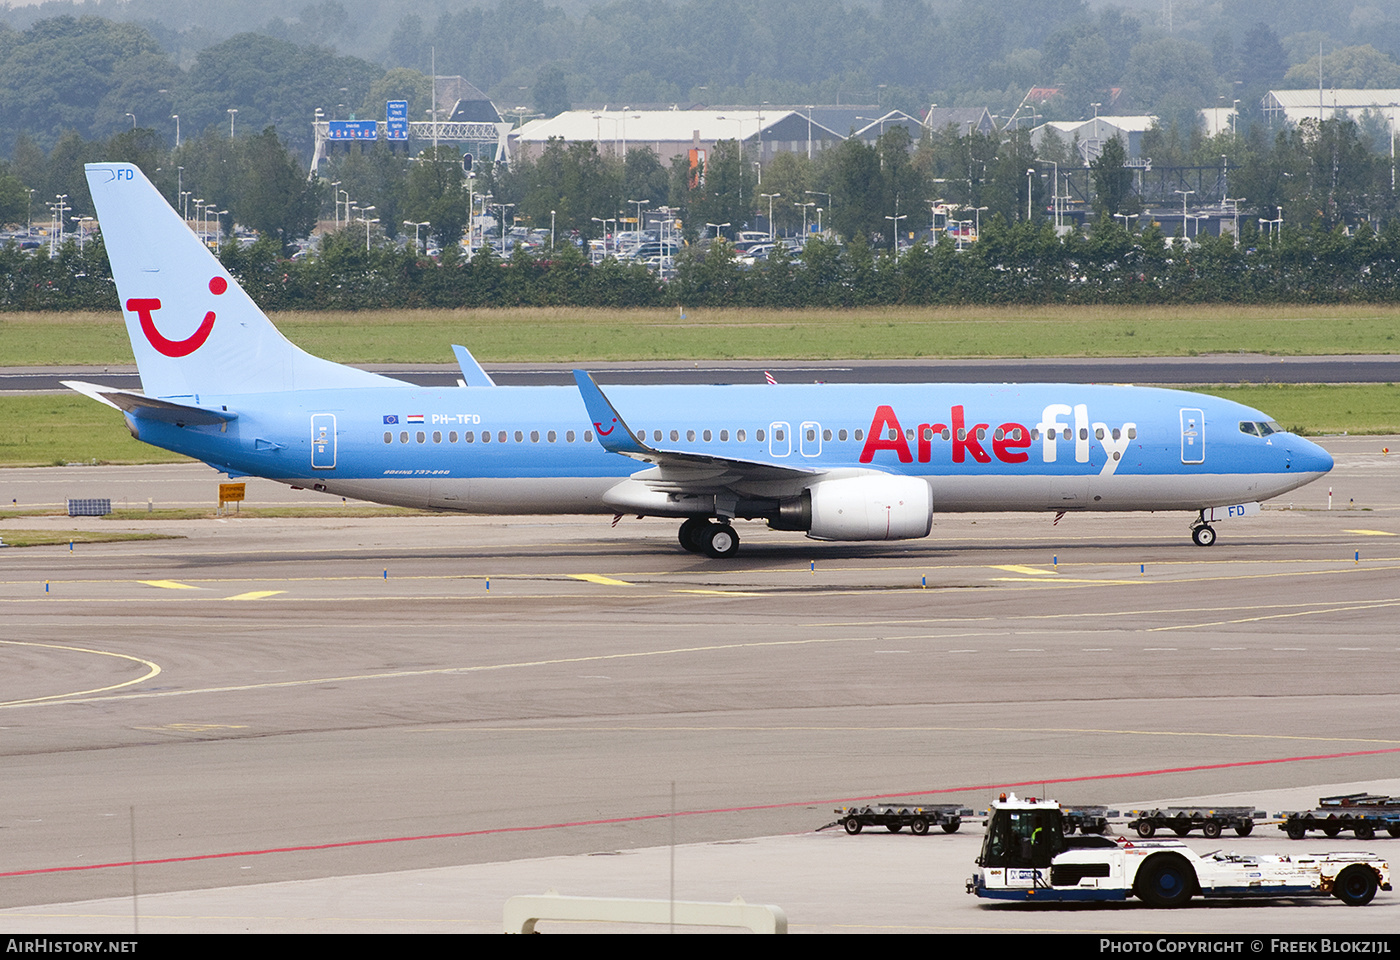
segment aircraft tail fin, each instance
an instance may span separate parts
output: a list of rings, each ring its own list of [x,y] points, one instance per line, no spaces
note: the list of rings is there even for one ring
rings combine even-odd
[[[286,339],[135,165],[128,163],[86,164],[86,172],[145,394],[157,397],[186,397],[380,385],[403,385],[398,381],[309,355]]]

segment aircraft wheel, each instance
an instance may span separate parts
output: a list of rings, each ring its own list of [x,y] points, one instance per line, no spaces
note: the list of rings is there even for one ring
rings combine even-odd
[[[1214,839],[1219,837],[1223,831],[1221,825],[1218,821],[1212,820],[1206,820],[1202,825],[1202,833],[1207,838]]]
[[[1138,873],[1134,885],[1134,894],[1151,907],[1171,908],[1185,905],[1193,895],[1196,883],[1192,868],[1183,858],[1173,855],[1160,855],[1150,858]]]
[[[929,824],[926,818],[920,817],[915,817],[910,824],[911,832],[916,835],[923,836],[927,834],[929,830]]]
[[[688,552],[697,553],[703,552],[704,548],[701,537],[706,528],[711,524],[704,518],[693,517],[684,521],[680,528],[678,538],[681,546]]]
[[[737,552],[740,540],[731,525],[725,524],[709,524],[703,535],[704,541],[704,552],[713,559],[725,559],[733,557]]]
[[[1145,839],[1151,838],[1155,835],[1156,829],[1155,824],[1149,821],[1144,820],[1140,820],[1135,829],[1139,836]]]
[[[853,817],[849,817],[843,823],[845,831],[850,835],[856,835],[860,833],[862,829],[862,825],[860,821]]]
[[[961,822],[960,818],[955,817],[941,824],[941,828],[945,833],[952,834],[959,830]]]
[[[1194,543],[1199,546],[1207,547],[1213,545],[1216,540],[1216,533],[1212,527],[1208,525],[1196,526],[1192,531],[1192,538]]]
[[[1368,904],[1375,897],[1378,887],[1375,872],[1368,866],[1361,864],[1354,864],[1341,871],[1333,885],[1333,895],[1349,906],[1362,906]]]

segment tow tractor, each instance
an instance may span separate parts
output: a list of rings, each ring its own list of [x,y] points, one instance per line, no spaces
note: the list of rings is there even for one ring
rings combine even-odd
[[[1311,855],[1247,855],[1219,852],[1200,856],[1179,840],[1150,840],[1066,835],[1062,810],[1054,800],[1032,798],[1020,799],[1009,793],[991,805],[976,875],[967,881],[967,892],[979,897],[1024,902],[1121,901],[1133,896],[1152,907],[1180,907],[1194,896],[1225,898],[1284,898],[1333,895],[1347,905],[1369,904],[1379,890],[1392,890],[1388,861],[1367,852],[1334,852]]]

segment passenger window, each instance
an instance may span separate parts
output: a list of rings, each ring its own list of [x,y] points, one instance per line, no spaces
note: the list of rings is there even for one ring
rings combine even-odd
[[[692,430],[687,430],[686,434],[686,438],[688,442],[693,442],[695,439],[695,432],[692,428]]]
[[[497,442],[503,443],[507,441],[507,431],[499,431],[497,435]]]
[[[407,443],[409,440],[409,433],[406,431],[400,433],[400,443]]]
[[[550,430],[547,434],[547,441],[551,443],[556,442],[557,438],[556,431]]]
[[[710,442],[712,438],[712,432],[707,429],[703,431],[703,440],[706,442]]]
[[[828,442],[832,440],[832,431],[829,429],[825,429],[823,432],[823,441]]]
[[[653,434],[653,441],[660,442],[663,438],[663,434],[661,430],[655,430]]]
[[[441,431],[433,431],[433,443],[442,443],[442,435]]]
[[[863,438],[863,429],[857,429],[854,433],[854,439],[857,441],[861,441]]]
[[[584,442],[587,443],[592,442],[593,439],[592,432],[588,430],[585,430],[583,436]]]
[[[458,439],[458,435],[456,431],[450,431],[448,437],[449,443],[455,443]]]
[[[392,442],[392,432],[384,432],[384,443],[388,444]]]
[[[758,429],[755,434],[757,442],[763,442],[765,438],[765,431],[762,429]]]
[[[978,427],[976,434],[978,440],[986,440],[986,432],[985,428]]]
[[[514,440],[518,443],[522,443],[524,439],[523,432],[517,430],[514,434]]]
[[[530,438],[532,443],[539,443],[539,436],[540,436],[538,431],[531,431]]]
[[[782,442],[785,438],[785,432],[780,429],[774,431],[774,437],[776,441]]]
[[[679,432],[674,429],[670,431],[670,439],[673,443],[679,440]]]
[[[839,430],[838,437],[840,441],[846,441],[848,437],[847,430],[843,428]]]
[[[571,443],[575,442],[575,432],[572,430],[570,430],[565,433],[566,442]]]
[[[426,438],[425,432],[421,431],[417,431],[415,435],[415,439],[417,443],[421,444],[425,442]]]
[[[736,432],[736,438],[737,442],[744,442],[746,439],[746,430],[741,429]]]
[[[481,443],[489,443],[491,440],[491,434],[487,431],[483,431],[481,435]]]
[[[1136,439],[1137,435],[1137,431],[1135,427],[1128,427],[1128,438],[1131,440]]]
[[[728,442],[729,438],[728,430],[721,430],[719,435],[721,442]]]
[[[475,439],[475,435],[473,431],[467,431],[464,435],[465,442],[469,443],[473,443]]]

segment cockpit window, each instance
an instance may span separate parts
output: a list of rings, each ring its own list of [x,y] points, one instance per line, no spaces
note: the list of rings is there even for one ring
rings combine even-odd
[[[1283,427],[1275,421],[1257,422],[1239,421],[1239,432],[1253,436],[1266,437],[1276,433],[1285,432]]]

